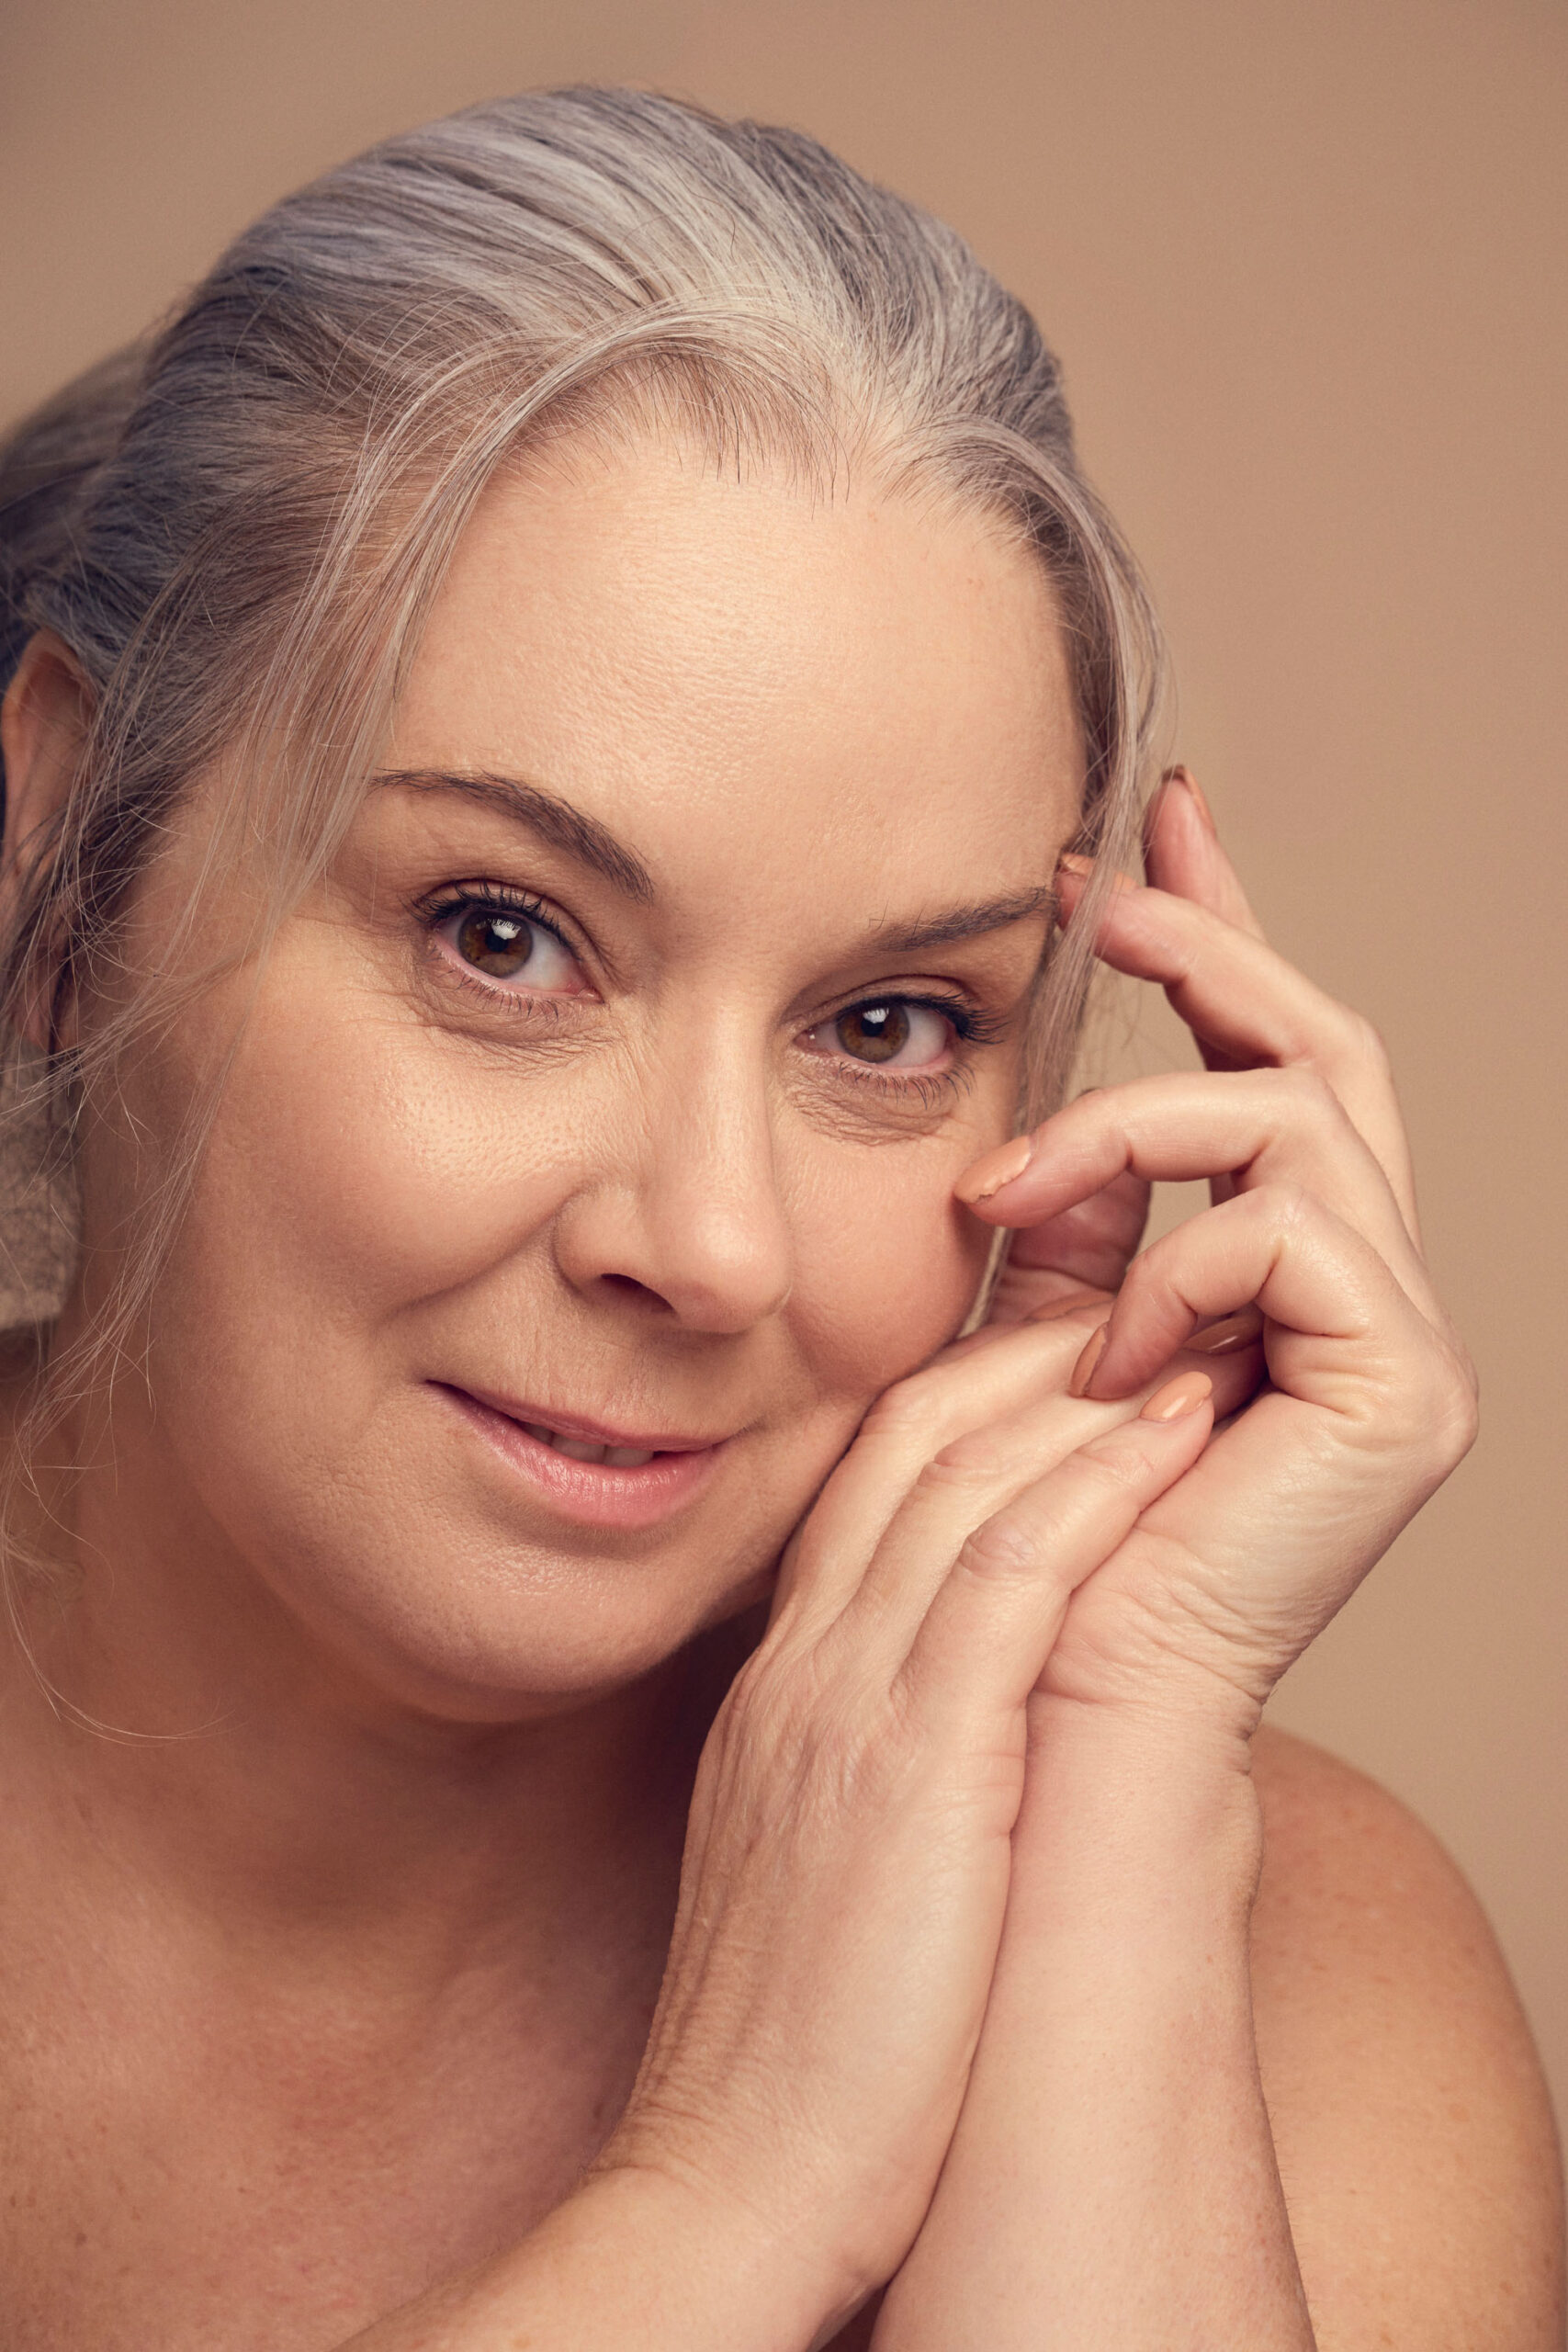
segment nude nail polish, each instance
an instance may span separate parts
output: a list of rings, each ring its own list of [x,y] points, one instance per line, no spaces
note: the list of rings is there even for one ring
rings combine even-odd
[[[1190,795],[1200,817],[1207,830],[1217,838],[1217,827],[1206,797],[1197,781],[1184,765],[1178,765],[1168,772],[1168,780],[1180,785]]]
[[[1017,1137],[977,1160],[963,1175],[954,1188],[957,1198],[968,1204],[988,1198],[1027,1170],[1032,1155],[1032,1142],[1030,1136]]]
[[[1097,861],[1077,854],[1063,853],[1057,858],[1057,869],[1080,881],[1089,881],[1097,871]],[[1111,886],[1112,891],[1118,893],[1136,889],[1140,886],[1135,876],[1118,869],[1112,873]]]
[[[1254,1343],[1262,1336],[1263,1317],[1257,1308],[1247,1308],[1227,1317],[1193,1334],[1185,1343],[1185,1351],[1212,1355],[1228,1354]]]
[[[1076,1363],[1069,1383],[1069,1393],[1076,1397],[1085,1397],[1090,1381],[1107,1342],[1109,1323],[1101,1323],[1089,1337]]]
[[[1156,1422],[1169,1422],[1187,1416],[1201,1408],[1213,1393],[1213,1383],[1206,1374],[1194,1372],[1181,1374],[1156,1392],[1143,1407],[1140,1418]]]

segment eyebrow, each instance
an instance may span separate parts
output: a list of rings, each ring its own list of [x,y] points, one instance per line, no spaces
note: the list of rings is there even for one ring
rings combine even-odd
[[[983,901],[970,902],[935,914],[913,925],[886,924],[873,933],[867,944],[880,952],[905,955],[987,933],[1041,913],[1054,913],[1056,902],[1055,889],[1043,885],[1026,891]]]
[[[604,826],[564,799],[525,779],[481,770],[448,771],[419,768],[381,771],[374,780],[377,786],[460,795],[525,824],[604,877],[626,896],[641,904],[650,904],[657,896],[653,877],[645,863]],[[1043,885],[1025,891],[954,906],[912,924],[885,923],[870,933],[865,946],[878,953],[907,955],[989,933],[1039,914],[1055,912],[1055,892]]]
[[[522,822],[595,872],[627,897],[639,903],[650,903],[656,895],[653,878],[647,865],[598,821],[578,810],[570,803],[523,779],[484,771],[447,771],[416,769],[380,771],[373,781],[378,786],[460,795]]]

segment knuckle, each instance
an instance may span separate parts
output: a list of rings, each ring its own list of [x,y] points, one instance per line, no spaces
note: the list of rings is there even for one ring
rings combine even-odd
[[[1334,1007],[1339,1049],[1345,1057],[1378,1073],[1387,1073],[1392,1066],[1385,1040],[1374,1023],[1353,1007],[1337,1003]]]
[[[1090,1501],[1121,1506],[1142,1496],[1154,1472],[1148,1453],[1136,1436],[1137,1424],[1134,1421],[1083,1447],[1075,1460],[1079,1479]]]
[[[1462,1459],[1473,1446],[1480,1433],[1481,1418],[1478,1396],[1473,1389],[1466,1386],[1453,1398],[1448,1424],[1455,1461]]]
[[[956,1562],[961,1570],[982,1580],[996,1581],[1033,1573],[1050,1555],[1052,1544],[1049,1528],[1039,1521],[1027,1521],[1015,1512],[1004,1511],[985,1521],[968,1535],[959,1552]]]
[[[1021,1467],[1027,1469],[1032,1452],[1036,1457],[1048,1453],[1048,1444],[1037,1440],[1032,1448],[1022,1431],[1009,1432],[996,1424],[983,1424],[949,1440],[926,1466],[937,1478],[960,1483],[970,1478],[995,1479],[1010,1476]]]
[[[1474,1376],[1461,1352],[1443,1342],[1421,1350],[1414,1365],[1404,1350],[1387,1363],[1366,1397],[1361,1415],[1368,1433],[1382,1444],[1393,1443],[1412,1464],[1419,1466],[1423,1484],[1438,1484],[1468,1453],[1479,1429],[1478,1394]]]
[[[1468,1453],[1479,1432],[1480,1418],[1478,1386],[1469,1363],[1456,1351],[1444,1347],[1433,1363],[1422,1417],[1436,1457],[1450,1468]]]
[[[1305,1185],[1292,1181],[1275,1179],[1237,1196],[1232,1205],[1244,1216],[1284,1236],[1305,1228],[1315,1220],[1316,1203]]]
[[[944,1446],[923,1465],[915,1482],[917,1491],[940,1492],[994,1484],[1009,1468],[1005,1453],[992,1432],[983,1430],[968,1433]]]
[[[929,1370],[924,1370],[893,1385],[875,1400],[862,1424],[863,1435],[918,1438],[932,1434],[942,1425],[946,1391],[939,1375]]]
[[[1324,1072],[1309,1063],[1296,1063],[1275,1073],[1277,1090],[1295,1119],[1302,1122],[1340,1118],[1343,1113],[1337,1097]]]

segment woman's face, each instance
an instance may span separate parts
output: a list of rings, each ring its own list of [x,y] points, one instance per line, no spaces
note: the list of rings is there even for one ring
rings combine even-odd
[[[85,1169],[89,1234],[124,1208],[132,1121],[166,1130],[243,1015],[239,1048],[155,1314],[145,1424],[121,1430],[119,1502],[201,1566],[205,1590],[259,1585],[341,1665],[409,1705],[451,1718],[506,1721],[622,1685],[763,1591],[781,1546],[874,1396],[953,1335],[982,1281],[990,1236],[951,1198],[961,1169],[1011,1130],[1025,1004],[1046,937],[1055,854],[1075,822],[1082,759],[1064,654],[1040,571],[977,520],[860,488],[830,499],[759,465],[722,473],[686,448],[560,451],[495,485],[463,539],[400,704],[389,755],[328,882],[288,920],[264,966],[217,987],[138,1070],[121,1119],[96,1130]],[[138,900],[131,953],[152,953],[199,852],[197,803],[190,842],[168,855]]]

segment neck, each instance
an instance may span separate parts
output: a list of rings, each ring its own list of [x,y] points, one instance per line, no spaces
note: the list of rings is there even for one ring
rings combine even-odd
[[[669,1923],[696,1751],[741,1645],[728,1628],[628,1686],[512,1723],[445,1721],[387,1699],[330,1656],[243,1565],[174,1520],[165,1497],[147,1507],[123,1451],[72,1447],[75,1459],[118,1461],[117,1473],[80,1470],[71,1476],[69,1508],[52,1513],[63,1577],[28,1599],[8,1663],[0,1737],[10,1786],[32,1791],[24,1813],[74,1851],[88,1879],[111,1879],[191,1918],[260,1965],[309,1928],[313,1967],[337,1944],[351,1965],[366,1952],[433,1985],[502,1943],[515,1960],[547,1965],[568,1945],[623,1944],[635,1915],[654,1936]]]

